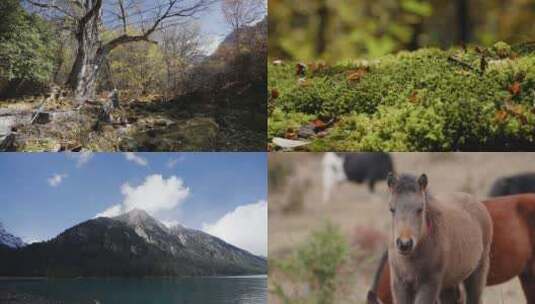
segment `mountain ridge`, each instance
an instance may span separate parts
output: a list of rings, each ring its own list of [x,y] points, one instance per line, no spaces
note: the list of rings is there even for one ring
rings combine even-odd
[[[168,228],[144,211],[134,210],[113,218],[99,217],[85,221],[67,229],[49,241],[31,244],[25,247],[11,250],[0,250],[0,275],[25,276],[177,276],[267,274],[267,259],[252,254],[204,232],[183,227],[179,229]]]
[[[6,246],[10,248],[20,248],[25,246],[26,245],[22,240],[22,239],[6,231],[1,222],[0,224],[0,245],[2,245]]]

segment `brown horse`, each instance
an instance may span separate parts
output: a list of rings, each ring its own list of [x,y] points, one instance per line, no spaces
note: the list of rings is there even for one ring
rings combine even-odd
[[[403,175],[398,178],[390,174],[387,180],[391,194],[390,205],[393,220],[391,240],[388,251],[391,274],[391,287],[395,304],[431,304],[440,302],[440,294],[443,289],[457,288],[460,284],[464,285],[467,302],[471,304],[479,304],[486,281],[489,264],[489,256],[492,239],[492,221],[488,212],[482,203],[465,193],[455,193],[433,196],[427,190],[427,177],[424,173],[416,180],[413,176]]]
[[[535,194],[520,194],[489,199],[483,202],[492,218],[494,230],[490,256],[490,268],[487,280],[487,285],[494,285],[503,283],[515,277],[519,276],[526,299],[528,304],[535,304]],[[378,303],[377,297],[385,304],[393,303],[390,287],[390,273],[386,251],[383,256],[371,290],[368,296],[368,304]],[[451,298],[447,299],[443,294],[441,297],[442,303],[455,303]]]

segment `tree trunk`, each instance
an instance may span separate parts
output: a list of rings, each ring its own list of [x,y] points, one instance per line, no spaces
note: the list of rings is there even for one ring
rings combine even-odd
[[[95,96],[98,72],[99,73],[106,55],[101,48],[101,42],[99,32],[99,28],[101,0],[86,0],[85,5],[88,13],[79,21],[78,27],[76,32],[77,48],[75,60],[67,81],[67,85],[74,91],[76,102],[82,103],[89,99],[93,99]]]
[[[412,25],[412,30],[413,30],[410,41],[408,42],[407,47],[408,50],[412,51],[416,50],[420,47],[419,40],[420,35],[423,33],[423,20],[419,20],[416,24]]]
[[[325,51],[327,46],[327,29],[329,21],[329,11],[326,0],[322,0],[317,11],[318,16],[319,20],[318,29],[318,38],[316,39],[315,52],[318,57],[321,57]]]
[[[66,84],[74,91],[76,102],[82,103],[89,99],[93,99],[95,96],[98,76],[105,61],[107,55],[117,46],[127,43],[139,41],[145,41],[157,43],[149,40],[149,36],[154,32],[162,20],[171,16],[170,11],[176,1],[170,2],[170,5],[164,15],[157,19],[152,26],[142,34],[131,36],[124,34],[104,44],[102,43],[99,33],[99,26],[103,0],[85,0],[84,5],[84,14],[81,18],[77,20],[77,28],[75,34],[77,45],[76,57],[74,62]]]
[[[470,41],[471,37],[470,19],[469,6],[469,0],[457,0],[457,6],[458,24],[459,28],[458,29],[458,43],[464,45]]]
[[[242,26],[240,25],[241,26],[236,26],[234,31],[235,35],[235,56],[237,56],[240,54],[241,50],[241,32]]]
[[[65,38],[63,38],[58,48],[57,52],[58,56],[56,59],[52,80],[55,84],[59,84],[60,83],[59,78],[59,74],[61,71],[63,67],[65,55],[64,44],[65,46]],[[61,32],[57,34],[61,35]]]

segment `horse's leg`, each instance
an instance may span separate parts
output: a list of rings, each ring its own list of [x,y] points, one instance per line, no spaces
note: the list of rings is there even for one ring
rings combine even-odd
[[[412,298],[413,298],[409,289],[408,286],[399,280],[394,278],[392,281],[392,287],[393,303],[396,304],[411,304],[412,302]]]
[[[490,260],[488,254],[485,254],[480,264],[472,274],[464,281],[466,294],[466,304],[480,304],[483,290],[486,285],[486,280],[488,273],[489,266]]]
[[[465,301],[464,296],[461,289],[462,286],[457,286],[459,287],[453,288],[444,289],[441,291],[440,298],[441,304],[465,304]]]
[[[427,304],[432,303],[439,304],[441,303],[440,298],[440,292],[441,288],[438,280],[432,280],[427,282],[419,287],[419,288],[416,292],[415,300],[414,304]]]
[[[527,304],[535,304],[535,261],[529,261],[525,269],[520,275],[520,279],[521,283],[527,302]]]
[[[372,193],[376,192],[375,191],[375,186],[376,180],[373,178],[371,178],[368,183],[369,191]]]

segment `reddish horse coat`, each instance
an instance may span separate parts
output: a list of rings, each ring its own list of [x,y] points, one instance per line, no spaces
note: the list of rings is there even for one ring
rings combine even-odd
[[[487,286],[503,283],[515,277],[519,276],[526,299],[528,304],[535,304],[535,194],[520,194],[489,199],[483,202],[487,208],[494,224],[493,240],[490,255],[490,268],[487,279]],[[390,287],[390,271],[387,261],[381,261],[385,264],[380,267],[381,274],[376,279],[376,288],[372,288],[384,304],[392,304],[392,297]]]

